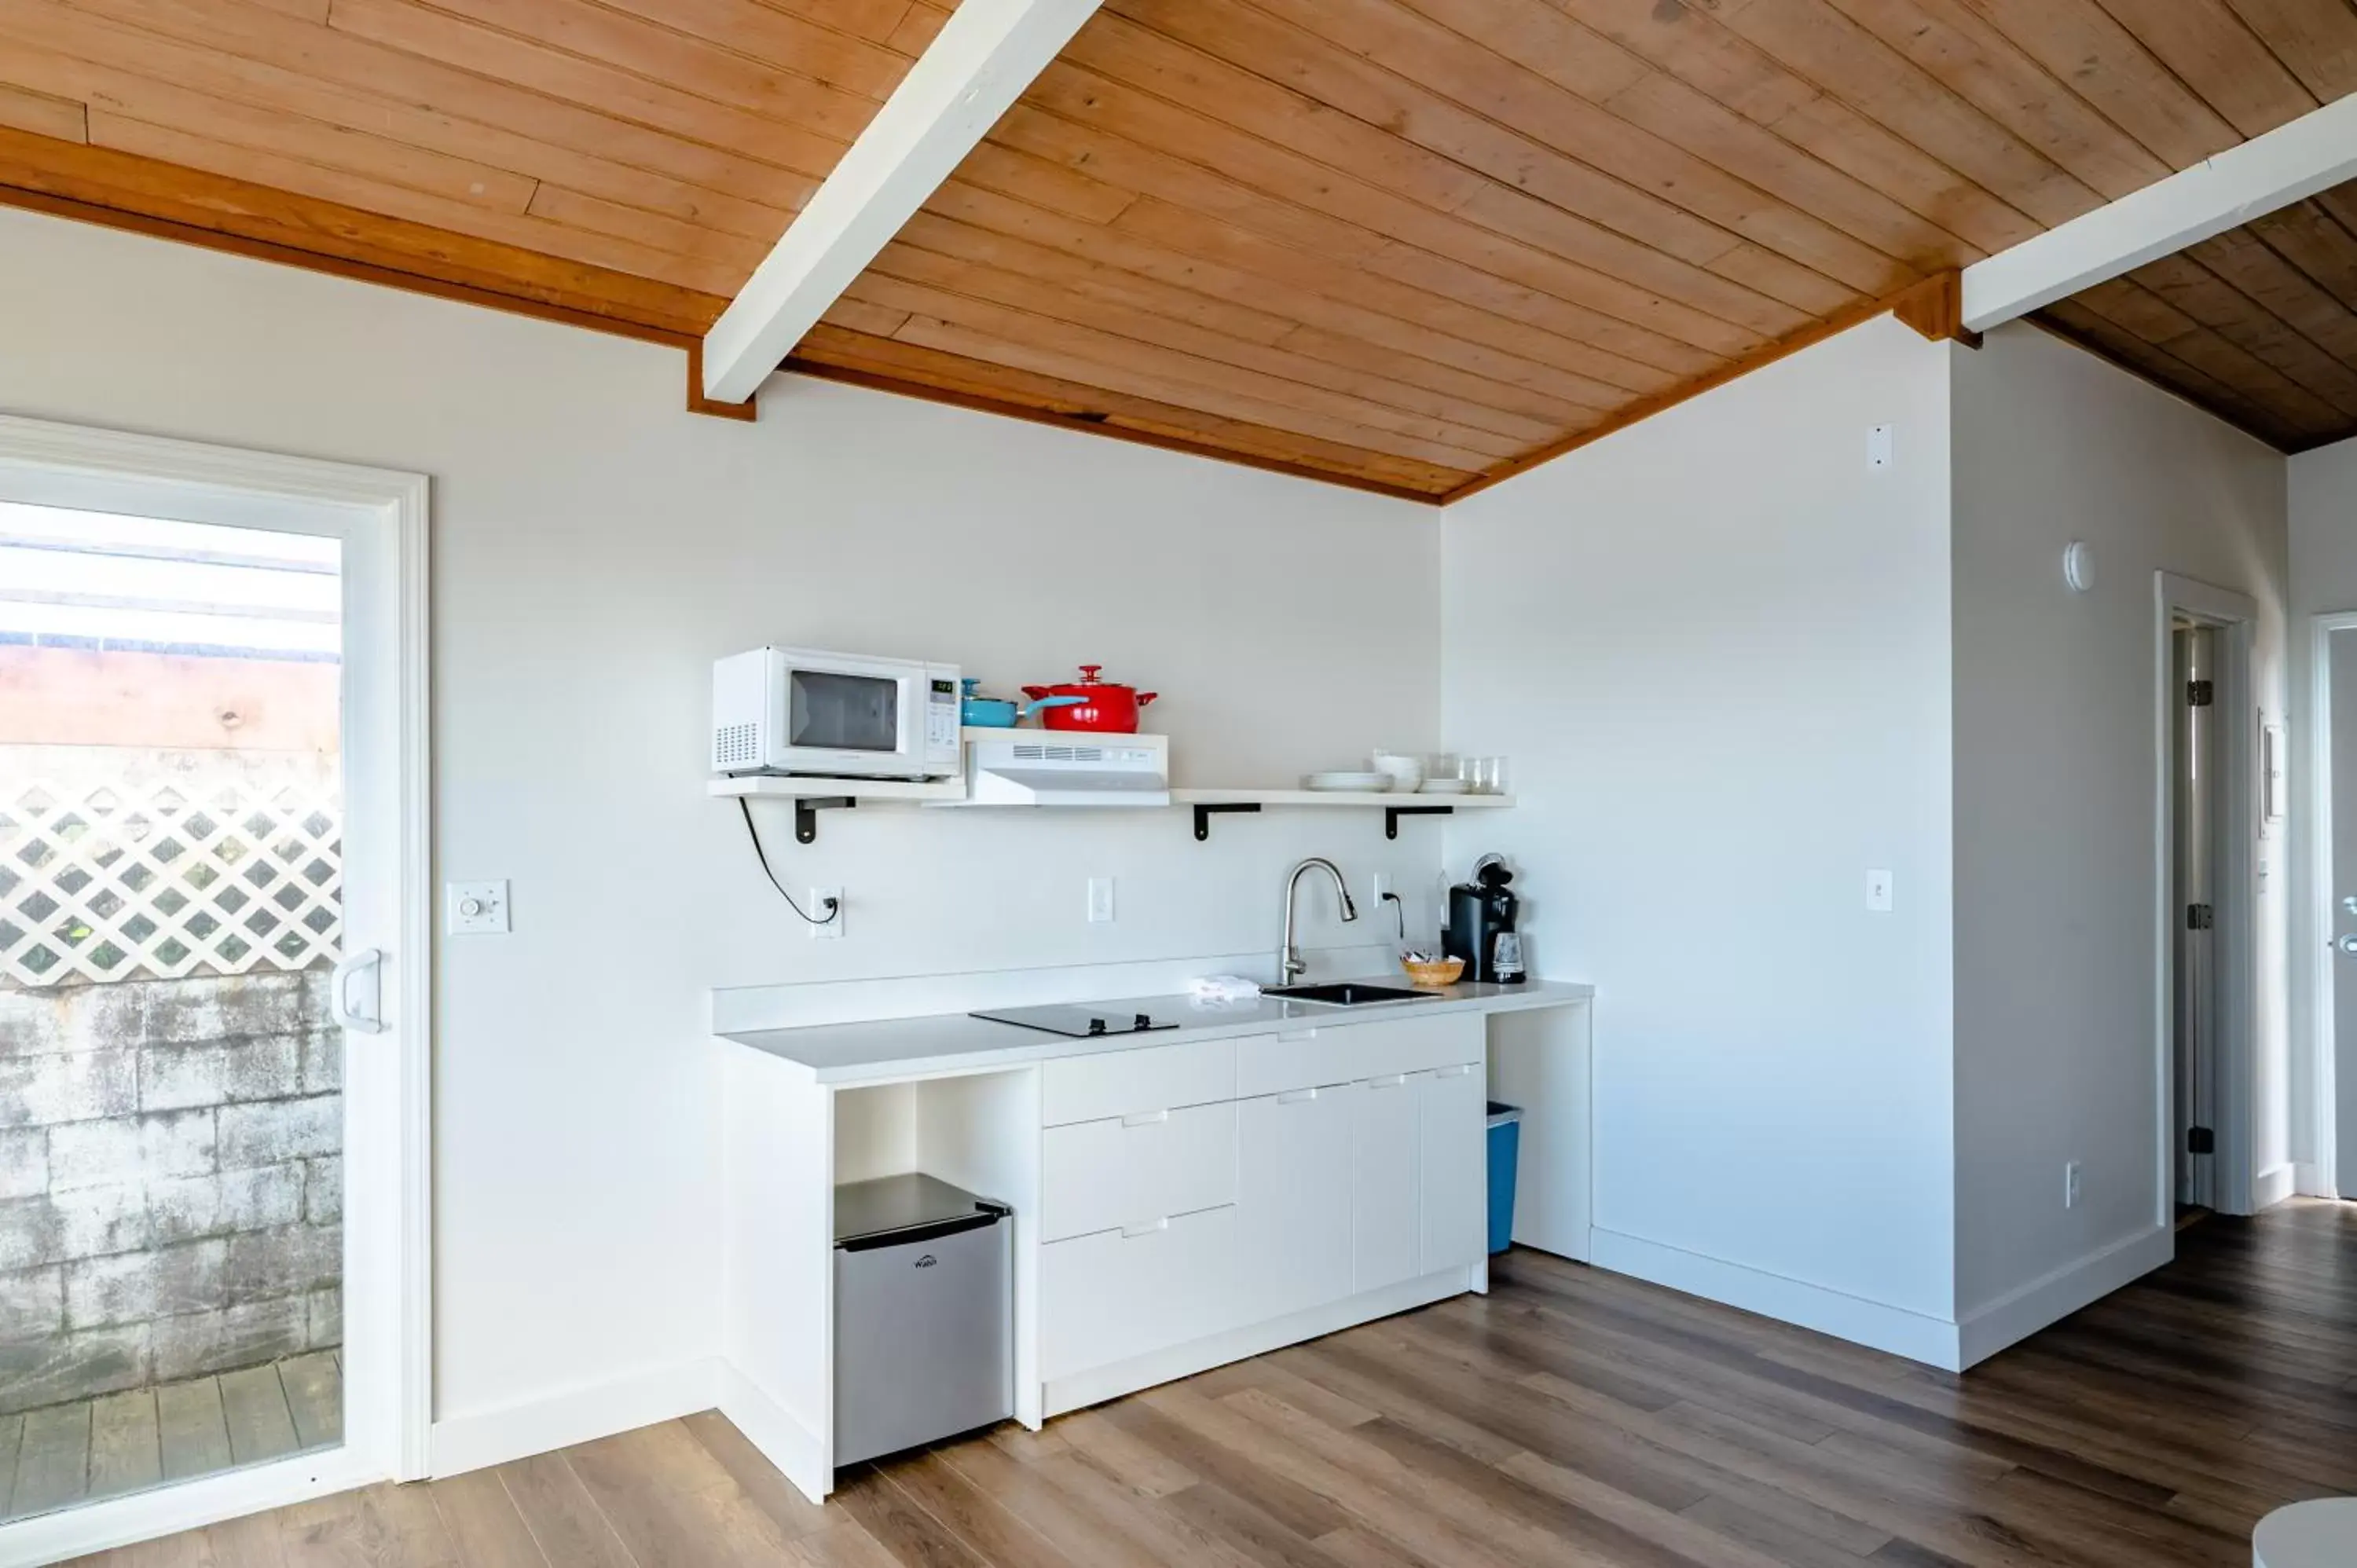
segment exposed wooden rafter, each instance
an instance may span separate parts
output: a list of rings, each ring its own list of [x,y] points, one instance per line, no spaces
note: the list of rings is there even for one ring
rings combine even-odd
[[[2341,98],[1964,269],[1963,313],[1966,327],[1983,332],[2357,177],[2357,96]]]
[[[742,403],[757,389],[946,179],[1097,8],[1101,0],[964,0],[705,336],[703,361],[704,392],[716,404]]]

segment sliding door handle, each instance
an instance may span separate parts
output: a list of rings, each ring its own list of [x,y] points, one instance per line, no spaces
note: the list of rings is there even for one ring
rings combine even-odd
[[[347,1030],[372,1034],[385,1031],[388,1026],[382,1014],[382,970],[385,955],[382,950],[369,949],[346,957],[333,968],[330,983],[330,1006],[333,1021]]]

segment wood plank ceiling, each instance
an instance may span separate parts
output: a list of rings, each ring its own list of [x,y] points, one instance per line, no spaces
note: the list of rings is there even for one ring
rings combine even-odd
[[[2298,451],[2357,435],[2357,183],[2352,181],[2049,306],[2033,320],[2146,376],[2284,451]]]
[[[804,371],[948,397],[1418,497],[1440,498],[1611,428],[1864,314],[1920,278],[1969,264],[2357,88],[2357,7],[2348,0],[1111,0],[788,361]],[[708,325],[947,17],[947,0],[0,0],[0,198],[686,342]],[[2340,367],[2293,369],[2258,345],[2273,330],[2184,270],[2231,279],[2220,263],[2182,258],[2052,310],[2054,324],[2151,373],[2162,353],[2243,397],[2236,418],[2285,442],[2319,436],[2356,391],[2325,326],[2284,328]],[[2274,369],[2298,394],[2239,381],[2147,296]]]

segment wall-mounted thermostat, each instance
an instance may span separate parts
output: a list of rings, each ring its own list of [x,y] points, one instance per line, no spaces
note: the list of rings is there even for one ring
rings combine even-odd
[[[2066,583],[2073,592],[2083,594],[2091,592],[2095,584],[2095,564],[2091,545],[2083,541],[2072,541],[2067,546],[2062,559]]]

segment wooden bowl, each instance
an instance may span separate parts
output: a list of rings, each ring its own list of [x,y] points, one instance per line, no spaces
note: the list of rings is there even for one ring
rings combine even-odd
[[[1413,986],[1422,989],[1440,989],[1455,983],[1461,975],[1465,966],[1462,959],[1448,958],[1437,961],[1415,961],[1402,959],[1402,966]]]

